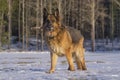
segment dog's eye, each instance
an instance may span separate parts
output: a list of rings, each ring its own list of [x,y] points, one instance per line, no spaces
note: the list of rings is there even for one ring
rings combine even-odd
[[[47,29],[49,31],[54,31],[54,27],[50,26],[48,26]]]

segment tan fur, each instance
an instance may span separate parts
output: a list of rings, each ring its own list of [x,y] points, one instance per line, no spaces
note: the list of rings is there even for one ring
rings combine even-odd
[[[52,31],[45,31],[46,40],[51,52],[51,67],[49,71],[49,73],[53,73],[55,70],[56,65],[58,56],[62,56],[65,55],[67,59],[69,66],[68,70],[73,71],[75,70],[72,56],[74,53],[76,61],[77,65],[77,68],[81,70],[86,70],[86,68],[84,56],[84,52],[83,43],[84,39],[82,36],[79,40],[79,42],[75,43],[72,42],[72,38],[67,28],[63,27],[59,24],[59,21],[54,20],[55,18],[50,18],[54,16],[49,16],[49,21],[51,22],[52,26],[55,29]],[[48,37],[50,36],[52,35],[52,37]],[[52,19],[52,21],[50,20]]]

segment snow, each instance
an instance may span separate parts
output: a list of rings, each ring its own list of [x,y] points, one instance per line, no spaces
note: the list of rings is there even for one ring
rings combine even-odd
[[[58,60],[57,66],[56,67],[56,71],[52,74],[45,73],[49,70],[50,66],[50,56],[48,51],[42,52],[11,52],[7,51],[5,52],[0,52],[0,80],[120,80],[120,53],[119,51],[109,52],[94,52],[96,53],[89,52],[85,52],[85,57],[86,61],[87,69],[86,71],[81,71],[76,69],[76,71],[72,71],[72,72],[67,70],[68,66],[67,62],[65,57],[60,57]]]

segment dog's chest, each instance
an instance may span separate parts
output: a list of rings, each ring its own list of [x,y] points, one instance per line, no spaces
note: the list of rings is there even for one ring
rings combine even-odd
[[[51,42],[49,45],[51,51],[59,56],[60,56],[64,55],[65,51],[61,44],[57,42]]]

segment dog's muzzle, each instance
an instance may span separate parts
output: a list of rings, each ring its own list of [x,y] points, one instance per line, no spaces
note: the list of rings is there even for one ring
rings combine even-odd
[[[54,31],[54,28],[50,26],[46,28],[48,32],[49,31]]]

